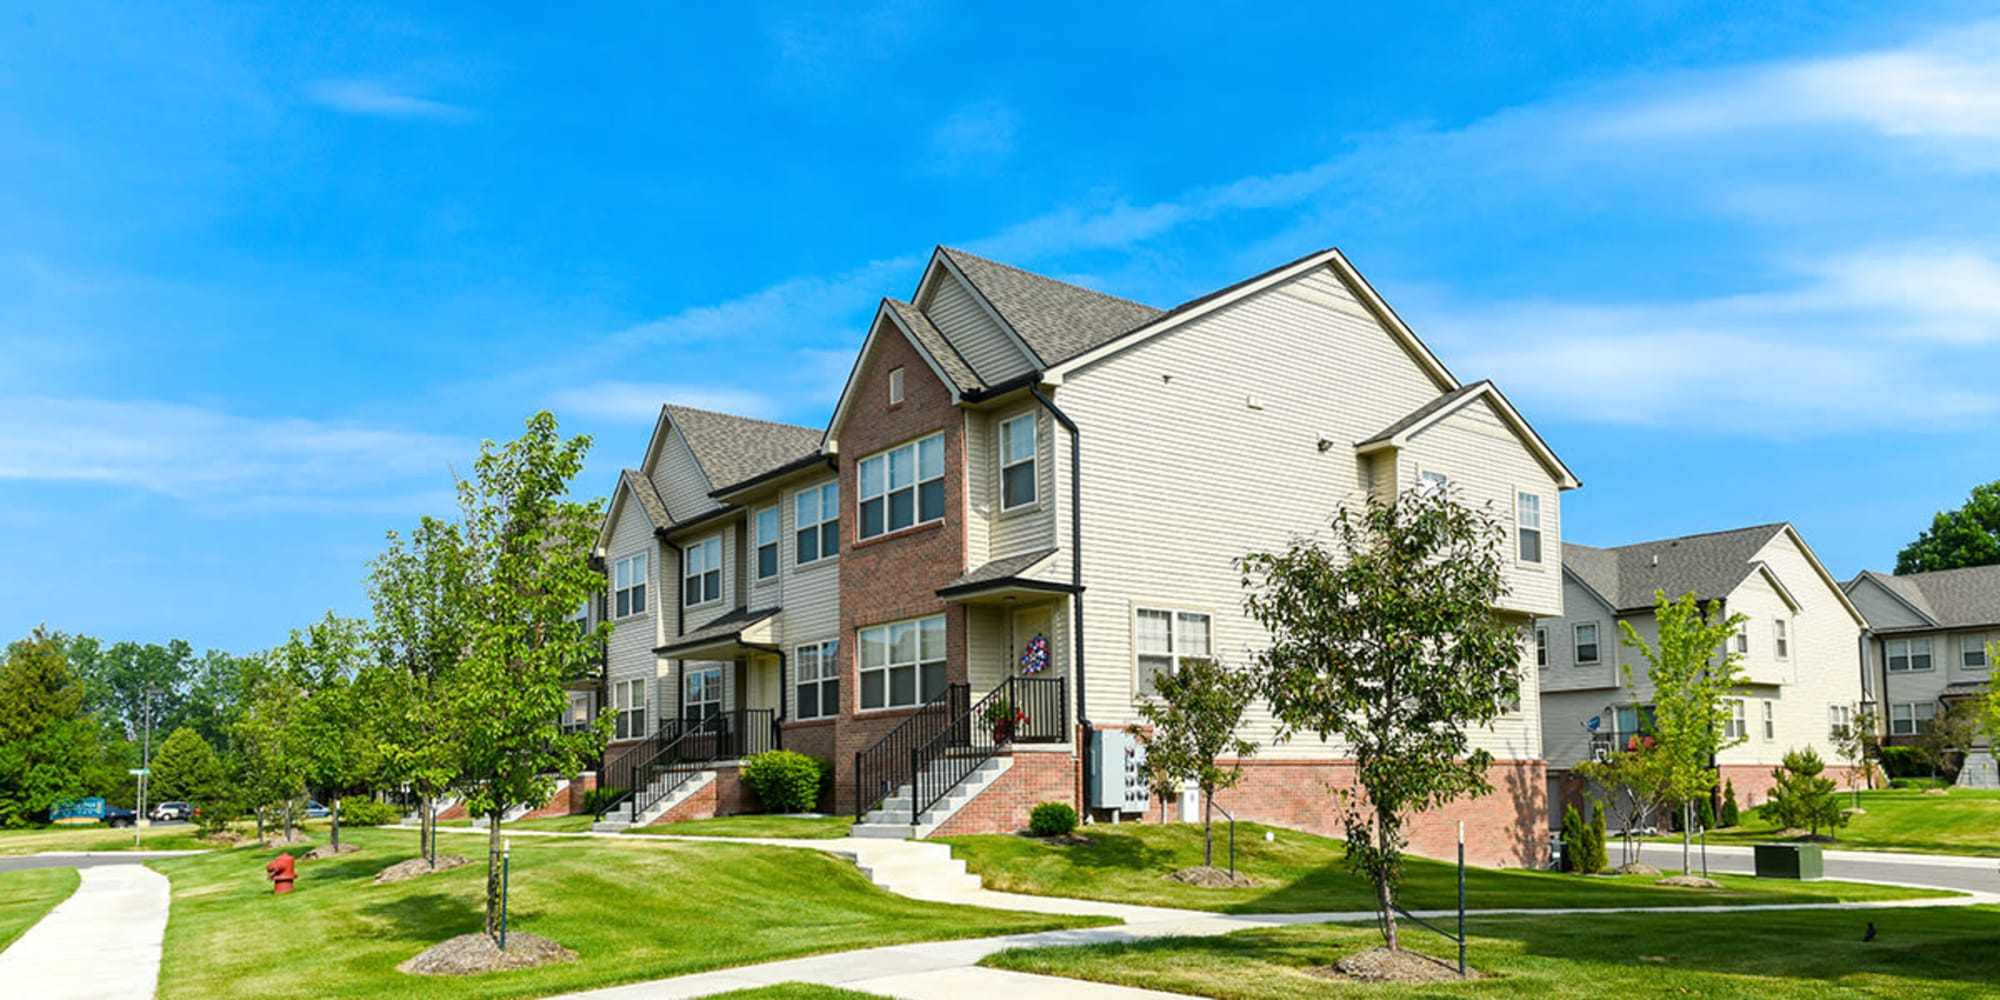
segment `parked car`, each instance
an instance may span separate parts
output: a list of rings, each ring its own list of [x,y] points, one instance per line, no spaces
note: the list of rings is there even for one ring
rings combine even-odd
[[[160,803],[151,811],[151,818],[156,821],[185,821],[193,818],[195,811],[189,803],[180,801],[169,801]]]
[[[305,813],[308,818],[325,818],[329,816],[331,812],[329,808],[316,801],[309,801],[305,808]]]
[[[113,827],[132,827],[138,817],[132,810],[114,806],[99,797],[88,797],[53,807],[51,811],[51,821],[61,824],[71,824],[101,822]]]

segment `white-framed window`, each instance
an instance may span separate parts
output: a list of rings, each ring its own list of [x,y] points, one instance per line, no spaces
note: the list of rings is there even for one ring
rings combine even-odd
[[[718,667],[690,668],[685,671],[682,717],[685,721],[693,722],[719,715],[722,710],[724,684],[722,668]]]
[[[684,559],[684,605],[690,607],[721,600],[722,549],[720,536],[713,536],[686,547]]]
[[[1421,492],[1427,495],[1443,491],[1449,486],[1449,475],[1433,470],[1420,470],[1418,484]]]
[[[905,371],[901,366],[890,370],[888,374],[888,382],[889,402],[891,406],[900,405],[905,399]]]
[[[1989,665],[1988,648],[1989,636],[1984,633],[1972,633],[1959,636],[1962,669],[1971,670],[1986,670]]]
[[[942,520],[944,516],[944,434],[938,433],[862,459],[858,465],[859,538],[865,540],[921,524]]]
[[[1739,624],[1735,637],[1735,651],[1739,654],[1747,654],[1749,647],[1748,626],[1746,622]]]
[[[757,510],[754,520],[754,531],[756,578],[763,581],[777,576],[779,569],[779,510],[774,506]]]
[[[1549,643],[1548,629],[1544,627],[1536,627],[1535,632],[1536,658],[1538,668],[1544,668],[1548,665]]]
[[[838,639],[798,647],[795,651],[796,673],[796,717],[801,720],[828,718],[838,714],[839,707],[838,682],[839,670]]]
[[[1175,672],[1186,660],[1209,657],[1212,649],[1211,615],[1203,612],[1138,607],[1135,611],[1135,644],[1138,691],[1142,694],[1157,693],[1156,679],[1159,675]]]
[[[1890,708],[1891,735],[1906,736],[1920,735],[1929,731],[1936,712],[1936,704],[1932,702],[1919,702],[1915,703],[1891,703]]]
[[[577,630],[579,636],[587,637],[591,630],[591,601],[587,598],[569,618]]]
[[[1746,710],[1745,702],[1740,699],[1729,699],[1729,715],[1725,723],[1724,739],[1734,741],[1748,738]]]
[[[647,587],[649,563],[647,554],[642,553],[617,560],[614,567],[614,601],[616,617],[621,618],[644,613],[647,607]]]
[[[1776,659],[1786,661],[1789,657],[1789,646],[1788,623],[1783,619],[1775,619],[1773,623],[1774,629],[1774,647]]]
[[[1001,509],[1005,511],[1034,504],[1037,498],[1037,415],[1031,412],[1002,422],[999,428],[999,453],[1001,489]]]
[[[1601,655],[1598,624],[1593,622],[1575,624],[1573,632],[1575,661],[1579,665],[1592,665],[1600,662]]]
[[[1542,539],[1539,495],[1527,492],[1517,492],[1517,548],[1519,561],[1528,564],[1540,564],[1542,560]]]
[[[800,566],[837,555],[839,551],[839,495],[837,482],[831,482],[803,490],[795,495],[795,559]]]
[[[581,726],[590,722],[592,715],[593,691],[573,691],[568,693],[568,706],[563,718],[563,726],[568,727]]]
[[[1891,639],[1886,642],[1887,669],[1892,672],[1920,671],[1932,669],[1932,644],[1929,638],[1912,639]]]
[[[864,710],[918,706],[943,694],[946,689],[946,617],[933,617],[859,629],[859,707]]]
[[[645,736],[647,731],[646,717],[649,685],[646,679],[640,678],[614,683],[612,689],[616,717],[614,734],[617,739],[635,739]]]
[[[1765,699],[1760,702],[1762,731],[1764,741],[1769,742],[1775,740],[1774,704],[1771,700]]]
[[[1839,705],[1829,706],[1829,738],[1834,739],[1844,738],[1848,733],[1853,721],[1853,710],[1851,706]]]

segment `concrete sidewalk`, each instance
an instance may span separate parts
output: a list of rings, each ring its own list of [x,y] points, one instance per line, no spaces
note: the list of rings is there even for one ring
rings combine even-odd
[[[80,884],[77,890],[0,954],[0,981],[9,995],[31,996],[36,1000],[146,1000],[154,995],[162,957],[163,937],[169,913],[170,888],[168,878],[137,863],[79,868]]]

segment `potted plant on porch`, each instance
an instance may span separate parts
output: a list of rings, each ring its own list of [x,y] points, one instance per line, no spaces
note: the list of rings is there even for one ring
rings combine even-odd
[[[1026,724],[1029,720],[1027,716],[1016,708],[1010,700],[1002,698],[991,703],[983,712],[982,719],[989,730],[996,745],[1003,745],[1012,741],[1019,726]]]

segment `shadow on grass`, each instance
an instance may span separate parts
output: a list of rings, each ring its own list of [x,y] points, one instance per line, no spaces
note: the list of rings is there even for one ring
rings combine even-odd
[[[382,921],[398,936],[416,941],[441,941],[460,935],[480,931],[484,925],[484,911],[477,902],[436,892],[424,892],[368,904],[360,908],[363,914]]]

